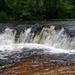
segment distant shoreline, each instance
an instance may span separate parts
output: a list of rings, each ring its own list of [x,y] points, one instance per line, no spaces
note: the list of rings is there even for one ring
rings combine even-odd
[[[10,21],[12,20],[6,21],[0,21],[0,23],[5,24],[5,23],[16,24],[48,24],[52,22],[63,22],[64,20],[64,24],[66,22],[70,22],[68,21],[73,22],[75,21],[75,19],[49,19],[51,20],[46,20],[34,21],[23,21],[25,20],[19,21],[21,20],[16,20]]]

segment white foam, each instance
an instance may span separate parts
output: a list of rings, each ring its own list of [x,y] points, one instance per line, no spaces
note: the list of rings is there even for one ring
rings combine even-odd
[[[34,33],[32,36],[31,29],[31,28],[25,30],[25,32],[20,34],[20,37],[19,37],[17,42],[15,42],[15,38],[16,32],[14,33],[12,32],[13,30],[14,29],[6,28],[4,32],[5,33],[0,34],[0,51],[5,51],[9,52],[16,51],[21,51],[22,48],[37,49],[35,50],[43,49],[45,53],[51,53],[55,54],[53,53],[57,54],[64,53],[71,54],[75,54],[75,38],[71,39],[65,35],[63,33],[64,29],[61,29],[61,31],[55,32],[54,28],[49,28],[51,29],[45,28],[47,29],[43,28],[42,32],[40,32],[40,34],[35,36],[33,39],[33,37]]]
[[[26,44],[20,43],[21,44],[17,44],[5,45],[0,45],[0,51],[6,51],[10,52],[15,51],[21,51],[22,48],[28,48],[32,50],[33,49],[40,50],[38,49],[43,49],[45,53],[58,54],[64,54],[62,53],[71,54],[75,54],[75,50],[68,50],[60,49],[52,47],[51,47],[44,45],[39,44],[27,43]]]

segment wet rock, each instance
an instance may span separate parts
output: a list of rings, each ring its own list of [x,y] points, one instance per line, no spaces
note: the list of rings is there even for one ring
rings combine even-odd
[[[72,37],[75,36],[75,25],[70,25],[65,27],[65,31],[68,35]]]

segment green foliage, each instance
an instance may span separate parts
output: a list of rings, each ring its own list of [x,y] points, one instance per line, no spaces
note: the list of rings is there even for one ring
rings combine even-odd
[[[73,0],[0,0],[0,20],[43,20],[48,19],[46,20],[53,19],[62,19],[71,18],[75,18],[75,1]]]
[[[0,12],[0,21],[7,20],[9,20],[9,18],[6,14],[5,12]]]

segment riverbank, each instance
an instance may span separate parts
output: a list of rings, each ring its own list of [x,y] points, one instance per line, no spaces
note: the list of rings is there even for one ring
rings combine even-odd
[[[52,65],[38,61],[34,60],[36,61],[30,60],[23,60],[21,61],[16,63],[11,67],[3,71],[5,72],[1,73],[1,75],[75,75],[75,66],[71,65],[72,66],[60,66]]]

